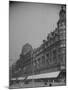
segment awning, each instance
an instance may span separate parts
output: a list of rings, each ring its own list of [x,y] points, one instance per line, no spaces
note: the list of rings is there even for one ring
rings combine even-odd
[[[17,78],[17,80],[24,80],[26,78],[24,77],[21,77]]]
[[[60,71],[56,71],[56,72],[45,73],[41,74],[33,75],[27,77],[27,81],[29,79],[40,79],[43,78],[41,79],[45,78],[47,79],[48,78],[54,78],[58,77],[58,76],[60,73]],[[18,77],[17,80],[24,80],[26,78],[24,77]],[[16,80],[16,78],[12,78],[11,80]]]
[[[24,77],[19,77],[17,79],[15,78],[10,79],[12,80],[24,80],[26,78]]]
[[[60,71],[55,71],[57,72],[53,72],[40,74],[28,76],[27,80],[28,79],[35,79],[48,78],[54,78],[58,77],[58,76],[60,73]]]
[[[11,80],[16,80],[16,78],[12,78]]]

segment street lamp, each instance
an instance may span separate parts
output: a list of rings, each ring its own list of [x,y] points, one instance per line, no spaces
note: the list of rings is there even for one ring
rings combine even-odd
[[[31,61],[32,73],[32,84],[34,88],[34,81],[33,77],[34,73],[34,67],[33,63],[34,59],[33,50],[31,53]]]

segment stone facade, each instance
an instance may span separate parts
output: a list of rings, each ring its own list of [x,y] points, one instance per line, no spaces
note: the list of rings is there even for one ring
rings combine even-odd
[[[34,67],[34,71],[35,75],[36,73],[49,72],[59,70],[65,70],[66,68],[66,9],[65,8],[67,7],[63,6],[62,5],[59,15],[59,19],[57,23],[57,27],[54,31],[49,33],[47,37],[47,40],[43,40],[43,44],[41,46],[34,50],[33,55],[34,58],[33,61],[34,64],[33,64],[35,68]]]
[[[20,63],[19,67],[21,71],[20,70],[19,76],[25,76],[23,75],[28,76],[33,74],[37,74],[47,72],[45,73],[59,70],[62,70],[66,72],[66,6],[62,6],[60,11],[59,14],[59,19],[57,23],[57,27],[54,31],[49,33],[47,37],[47,40],[43,40],[43,43],[40,45],[41,46],[35,49],[32,49],[32,46],[28,44],[24,45],[22,51],[20,55],[20,59],[18,60]],[[21,73],[22,72],[24,73]]]

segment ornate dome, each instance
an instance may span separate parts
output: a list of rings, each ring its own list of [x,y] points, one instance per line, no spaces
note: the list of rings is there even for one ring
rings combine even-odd
[[[26,54],[31,51],[32,51],[32,46],[28,43],[27,43],[23,46],[22,50],[22,54]]]

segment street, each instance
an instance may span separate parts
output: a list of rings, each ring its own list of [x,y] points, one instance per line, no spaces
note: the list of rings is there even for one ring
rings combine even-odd
[[[20,88],[29,88],[42,87],[55,86],[64,86],[66,84],[63,82],[59,82],[49,83],[45,84],[44,82],[30,82],[27,84],[25,84],[21,82],[17,84],[15,84],[10,86],[11,90],[13,87],[13,89]]]

